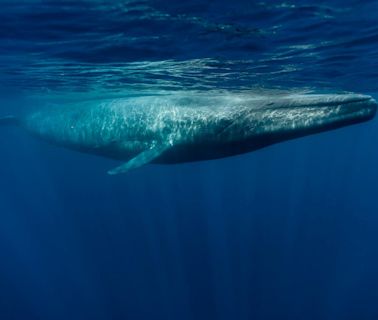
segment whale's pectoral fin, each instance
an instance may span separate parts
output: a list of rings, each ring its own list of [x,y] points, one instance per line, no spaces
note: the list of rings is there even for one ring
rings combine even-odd
[[[128,171],[142,166],[149,163],[158,157],[165,151],[172,146],[168,145],[163,144],[165,145],[155,145],[148,149],[142,152],[127,162],[113,169],[108,171],[108,174],[113,175],[124,173],[128,172]]]

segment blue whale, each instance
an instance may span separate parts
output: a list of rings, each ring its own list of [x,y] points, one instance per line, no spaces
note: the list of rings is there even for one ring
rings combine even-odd
[[[373,119],[378,105],[371,96],[355,94],[284,94],[262,95],[234,93],[202,94],[176,93],[163,95],[134,97],[77,103],[45,108],[18,118],[8,116],[0,119],[2,125],[19,125],[38,137],[57,145],[84,152],[121,160],[123,164],[107,172],[111,174],[120,174],[149,163],[169,164],[220,158],[250,152],[283,141]]]

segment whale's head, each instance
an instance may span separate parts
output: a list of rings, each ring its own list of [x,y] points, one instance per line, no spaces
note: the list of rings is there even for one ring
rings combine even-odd
[[[371,97],[366,95],[350,94],[310,94],[308,95],[293,95],[281,96],[270,98],[265,98],[255,102],[255,107],[250,108],[238,122],[242,122],[242,130],[241,135],[245,141],[249,141],[249,149],[257,149],[274,143],[307,135],[322,132],[357,123],[366,121],[374,117],[377,109],[377,102]],[[237,126],[232,126],[235,130]]]

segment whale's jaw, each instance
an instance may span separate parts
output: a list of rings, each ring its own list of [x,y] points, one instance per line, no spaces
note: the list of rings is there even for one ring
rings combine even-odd
[[[300,95],[273,100],[264,107],[251,111],[247,116],[245,122],[247,130],[243,133],[246,140],[256,144],[256,148],[262,147],[266,145],[298,137],[330,130],[353,124],[367,121],[371,119],[375,116],[377,109],[377,103],[371,96],[353,94],[335,95]]]
[[[305,104],[299,108],[303,118],[296,123],[294,122],[294,126],[296,125],[299,131],[304,131],[308,130],[308,133],[313,133],[325,131],[349,125],[367,121],[371,119],[375,116],[377,109],[377,103],[372,97],[363,95],[348,94],[350,95],[328,95],[310,98],[299,103]]]
[[[291,123],[301,128],[323,127],[327,130],[329,125],[337,127],[350,124],[362,122],[372,119],[375,115],[377,110],[377,103],[371,96],[352,94],[347,94],[345,95],[312,95],[304,96],[287,105],[283,104],[282,109],[286,109],[288,111],[288,115],[299,114],[297,124],[295,120]]]

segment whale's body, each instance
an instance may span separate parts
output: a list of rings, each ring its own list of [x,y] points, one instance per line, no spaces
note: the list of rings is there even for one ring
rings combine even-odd
[[[84,152],[91,153],[125,161],[123,165],[109,172],[113,174],[124,172],[148,163],[175,163],[214,159],[249,152],[278,142],[343,126],[368,120],[374,116],[376,111],[376,102],[369,96],[353,94],[333,95],[288,95],[264,96],[229,94],[211,96],[202,94],[194,95],[173,95],[135,97],[77,104],[48,108],[32,113],[16,122],[33,134],[58,145]],[[1,119],[0,123],[9,124],[17,121],[9,117]]]

